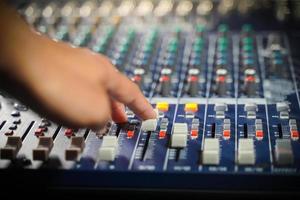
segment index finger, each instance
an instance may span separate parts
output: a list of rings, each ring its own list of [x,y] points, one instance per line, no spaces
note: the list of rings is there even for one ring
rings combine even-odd
[[[109,78],[106,83],[107,85],[107,89],[110,95],[116,100],[124,104],[130,108],[134,113],[144,120],[148,119],[152,119],[156,118],[156,114],[152,107],[140,90],[137,85],[130,80],[125,76],[119,72],[112,66],[107,70],[109,70],[107,78]]]

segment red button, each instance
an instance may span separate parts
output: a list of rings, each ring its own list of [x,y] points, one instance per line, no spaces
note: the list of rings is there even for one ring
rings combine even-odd
[[[198,137],[198,130],[191,130],[191,136],[194,137]]]
[[[230,137],[230,130],[224,130],[223,132],[223,136],[225,139],[229,139]]]
[[[255,77],[253,76],[247,76],[245,79],[246,82],[255,82]]]
[[[291,137],[294,139],[298,139],[299,137],[299,132],[296,130],[291,130]]]
[[[225,82],[226,78],[225,76],[218,76],[217,78],[217,82]]]
[[[127,137],[130,138],[132,138],[134,135],[134,131],[130,130],[127,132]]]
[[[166,82],[170,80],[170,77],[165,75],[160,78],[160,82]]]
[[[198,77],[196,76],[191,76],[188,78],[188,82],[197,82],[198,81]]]
[[[263,137],[263,131],[261,130],[257,130],[256,132],[256,136],[258,139],[262,139]]]
[[[46,127],[41,127],[37,128],[39,129],[43,132],[45,132],[49,129]]]
[[[40,137],[38,136],[43,136],[44,135],[44,131],[43,128],[38,128],[35,132],[35,136]]]
[[[70,137],[74,135],[73,129],[66,129],[65,134],[65,136]]]
[[[142,76],[135,75],[132,79],[132,81],[136,83],[140,82],[142,78],[140,77]]]
[[[165,130],[161,130],[159,133],[159,138],[164,138],[166,135],[166,131]]]

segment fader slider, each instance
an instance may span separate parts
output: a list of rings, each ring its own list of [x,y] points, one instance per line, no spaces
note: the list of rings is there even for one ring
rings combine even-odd
[[[69,148],[65,150],[65,159],[67,160],[71,160],[76,161],[78,159],[79,155],[83,150],[85,146],[84,137],[80,136],[73,136],[71,139],[71,144]]]
[[[117,153],[117,149],[118,145],[117,137],[115,136],[105,136],[104,135],[102,144],[99,150],[99,160],[106,161],[112,161],[114,160]]]
[[[38,160],[43,161],[48,160],[49,155],[51,150],[53,146],[53,141],[52,137],[40,136],[39,138],[39,142],[37,148],[33,149],[33,160]]]
[[[20,137],[18,136],[8,136],[7,141],[7,142],[4,148],[1,148],[0,152],[1,158],[2,159],[8,159],[12,160],[12,159],[16,158],[16,156],[18,152],[22,145],[22,141]]]
[[[177,147],[181,148],[186,147],[187,143],[188,128],[186,123],[174,123],[173,128],[173,132],[171,138],[171,147]]]
[[[142,122],[142,126],[141,127],[142,131],[155,131],[157,126],[157,119],[148,119],[150,120],[146,120]]]
[[[154,111],[156,114],[156,119],[150,119],[143,121],[141,126],[141,130],[146,132],[151,131],[155,131],[157,126],[158,120],[157,118],[159,117],[159,113],[158,109],[154,109]]]
[[[238,154],[238,160],[239,164],[244,165],[254,165],[255,163],[255,157],[254,142],[252,138],[241,138],[239,139]]]
[[[219,139],[217,138],[206,138],[204,142],[204,147],[202,157],[202,163],[206,165],[215,165],[219,164],[220,158],[220,148]]]

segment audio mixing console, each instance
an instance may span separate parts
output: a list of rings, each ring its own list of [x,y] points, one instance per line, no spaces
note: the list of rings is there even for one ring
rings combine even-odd
[[[281,3],[285,6],[284,1],[277,2],[269,1],[258,8],[255,1],[194,1],[134,1],[45,1],[17,2],[17,7],[26,20],[39,31],[56,40],[62,40],[78,47],[86,47],[95,52],[107,55],[113,64],[139,86],[158,113],[158,118],[141,122],[130,110],[126,111],[129,121],[123,124],[108,123],[102,131],[96,132],[86,129],[73,129],[56,124],[32,111],[25,105],[3,92],[1,97],[0,122],[0,162],[1,174],[22,174],[27,177],[34,177],[38,180],[46,176],[49,185],[71,187],[154,188],[209,190],[299,190],[300,158],[300,110],[298,66],[293,61],[288,34],[279,28],[262,30],[262,25],[256,21],[238,19],[224,20],[232,10],[238,7],[241,13],[254,9],[267,11]]]

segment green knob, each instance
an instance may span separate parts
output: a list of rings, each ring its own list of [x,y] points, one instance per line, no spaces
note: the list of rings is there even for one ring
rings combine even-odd
[[[111,26],[107,28],[106,31],[107,36],[108,35],[113,33],[114,32],[114,28]]]
[[[177,46],[169,46],[168,49],[169,52],[176,52],[177,50]]]
[[[218,37],[218,43],[219,45],[223,45],[227,46],[228,44],[228,38],[224,37],[220,37],[219,39]]]
[[[150,35],[150,39],[152,39],[152,40],[156,38],[158,34],[158,33],[157,29],[155,29],[151,31]]]
[[[105,45],[94,45],[92,48],[92,50],[96,52],[103,53],[105,50]]]
[[[229,29],[227,24],[221,24],[220,26],[219,24],[218,31],[221,32],[227,32],[228,30]]]
[[[153,46],[154,40],[146,40],[145,45],[148,46]]]
[[[218,45],[217,51],[218,50],[220,52],[225,52],[227,50],[227,46],[225,45]]]
[[[253,51],[253,45],[244,45],[243,47],[243,51],[248,51],[246,52]]]
[[[251,32],[253,30],[252,25],[248,24],[244,24],[242,27],[242,31],[245,32]]]
[[[134,39],[135,35],[135,31],[132,29],[130,29],[127,34],[126,39],[127,40],[130,42]]]
[[[198,53],[202,52],[203,48],[199,46],[194,46],[193,49],[193,51]]]
[[[106,45],[107,44],[107,40],[101,39],[98,43],[97,45],[99,46]]]
[[[204,42],[203,38],[196,38],[195,43],[194,41],[194,45],[201,46],[203,46]]]
[[[152,46],[148,45],[146,45],[143,47],[143,51],[146,52],[151,52],[152,50]]]
[[[178,44],[178,39],[177,38],[173,38],[169,43],[169,46],[177,46]]]
[[[128,46],[127,45],[124,45],[120,46],[119,52],[123,53],[127,52],[128,48]]]
[[[243,44],[253,44],[253,38],[249,37],[246,37],[242,39]]]
[[[198,24],[196,27],[196,32],[204,32],[205,30],[205,26],[202,24]]]

